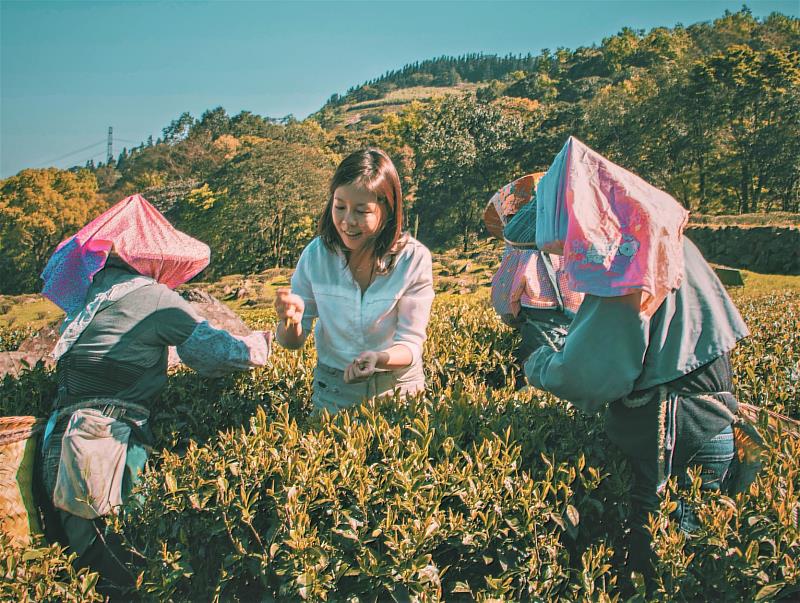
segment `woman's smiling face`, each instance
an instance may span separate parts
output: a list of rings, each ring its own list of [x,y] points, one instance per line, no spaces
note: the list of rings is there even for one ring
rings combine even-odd
[[[365,243],[379,234],[383,224],[383,215],[384,211],[375,194],[364,188],[354,184],[348,184],[338,187],[334,192],[334,196],[331,208],[333,223],[345,247],[351,251],[356,251],[362,248]]]

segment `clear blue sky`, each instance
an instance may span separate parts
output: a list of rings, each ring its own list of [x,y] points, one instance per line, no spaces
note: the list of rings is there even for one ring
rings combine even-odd
[[[474,52],[537,54],[542,48],[575,47],[595,44],[626,26],[644,29],[713,20],[727,10],[739,11],[742,1],[444,1],[436,1],[204,2],[45,2],[0,0],[0,177],[8,177],[27,167],[66,167],[105,157],[104,141],[109,126],[114,126],[114,154],[154,135],[185,110],[197,117],[205,110],[221,105],[232,115],[242,110],[275,117],[291,113],[301,119],[319,108],[330,95],[416,60]],[[754,15],[761,18],[775,11],[796,17],[800,11],[800,0],[766,1],[747,2]]]

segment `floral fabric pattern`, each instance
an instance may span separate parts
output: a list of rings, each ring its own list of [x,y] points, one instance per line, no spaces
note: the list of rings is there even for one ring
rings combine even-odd
[[[642,292],[641,313],[650,317],[670,292],[680,286],[685,272],[682,243],[688,213],[674,198],[600,155],[575,138],[571,136],[537,187],[536,242],[538,249],[563,255],[571,289],[603,297],[623,296],[638,291]]]
[[[176,347],[176,351],[183,362],[202,375],[210,377],[219,377],[234,371],[244,370],[251,367],[265,365],[271,351],[272,333],[258,331],[246,336],[235,336],[226,331],[214,328],[206,320],[197,325],[191,336],[183,344]]]
[[[503,231],[505,226],[520,209],[531,201],[539,179],[543,176],[545,172],[540,172],[523,176],[503,187],[492,196],[485,209],[483,219],[488,231],[499,240],[504,237]]]

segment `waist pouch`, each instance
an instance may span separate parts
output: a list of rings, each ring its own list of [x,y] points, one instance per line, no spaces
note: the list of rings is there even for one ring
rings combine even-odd
[[[123,489],[126,467],[134,477],[142,469],[148,453],[135,437],[131,443],[131,431],[140,432],[147,419],[113,418],[97,408],[83,408],[72,412],[61,440],[61,451],[52,502],[56,508],[86,519],[94,519],[108,514],[123,503]]]

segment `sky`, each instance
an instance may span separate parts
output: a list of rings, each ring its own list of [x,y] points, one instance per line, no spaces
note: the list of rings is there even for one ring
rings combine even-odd
[[[350,87],[417,60],[479,52],[487,54],[537,54],[543,49],[597,45],[626,26],[641,29],[709,21],[741,8],[742,1],[663,0],[421,1],[265,1],[100,2],[0,0],[0,179],[30,167],[68,167],[105,159],[108,127],[113,127],[113,153],[160,135],[163,128],[186,110],[197,118],[206,110],[222,105],[231,116],[243,110],[275,118],[291,114],[301,119],[320,108],[333,93],[343,93]],[[752,0],[746,4],[757,18],[775,12],[800,17],[800,0]]]

